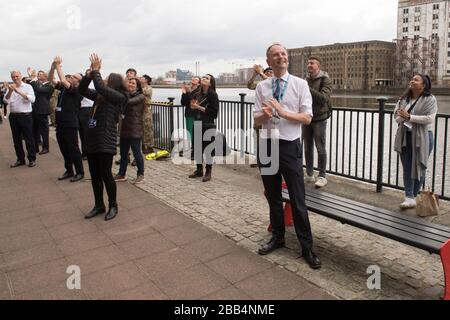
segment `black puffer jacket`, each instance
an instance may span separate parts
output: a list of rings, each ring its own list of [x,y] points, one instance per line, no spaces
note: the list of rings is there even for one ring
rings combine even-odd
[[[120,134],[121,138],[125,138],[138,139],[142,138],[143,134],[143,117],[144,111],[146,107],[145,100],[145,96],[141,93],[134,93],[136,94],[131,94],[126,107],[125,113],[125,117],[121,123],[121,130]]]
[[[86,146],[86,153],[91,154],[95,153],[116,154],[117,124],[121,111],[126,104],[128,100],[127,94],[110,88],[105,85],[99,71],[92,71],[90,78],[84,76],[80,83],[79,88],[79,92],[85,97],[95,101],[92,111],[91,118],[96,119],[96,127],[87,129]],[[91,81],[93,79],[95,90],[88,88]]]

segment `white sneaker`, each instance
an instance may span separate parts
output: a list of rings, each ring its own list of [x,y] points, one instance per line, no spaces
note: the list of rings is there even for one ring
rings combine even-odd
[[[314,175],[311,176],[307,174],[305,175],[305,179],[304,179],[306,183],[315,183],[316,181],[316,180]]]
[[[404,202],[400,204],[400,208],[404,210],[408,209],[412,209],[416,208],[416,200],[412,198],[405,198],[405,200]]]
[[[322,188],[326,186],[327,184],[328,183],[326,178],[322,177],[318,177],[318,178],[315,184],[316,188]]]

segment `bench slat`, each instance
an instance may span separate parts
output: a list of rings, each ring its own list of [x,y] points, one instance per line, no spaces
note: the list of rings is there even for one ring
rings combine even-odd
[[[386,215],[395,217],[399,219],[419,225],[422,225],[426,227],[430,227],[440,231],[442,231],[442,235],[448,237],[450,234],[450,228],[444,225],[434,224],[418,218],[406,216],[399,213],[394,212],[387,210],[383,208],[380,208],[364,203],[349,199],[321,191],[310,189],[309,188],[306,190],[306,194],[311,195],[317,195],[338,200],[339,202],[344,203],[350,204],[362,208]]]
[[[374,216],[369,216],[357,211],[353,210],[349,210],[345,208],[333,206],[332,204],[328,203],[315,199],[309,199],[308,206],[313,212],[318,208],[325,211],[326,210],[331,214],[338,216],[342,216],[344,214],[347,219],[349,219],[349,224],[352,220],[359,219],[364,219],[370,224],[376,225],[379,228],[384,228],[386,227],[396,231],[396,233],[400,231],[409,234],[413,237],[417,237],[419,241],[423,241],[430,240],[441,244],[445,243],[449,239],[440,236],[436,236],[435,234],[428,232],[404,226],[403,224],[399,224],[389,220],[384,219],[380,219]]]
[[[349,214],[343,211],[335,210],[331,211],[329,207],[316,204],[312,211],[324,216],[361,229],[395,240],[421,249],[429,252],[438,254],[442,245],[441,241],[434,241],[430,239],[421,237],[386,225],[377,223],[366,219]]]
[[[335,207],[339,207],[341,209],[346,209],[359,212],[369,217],[374,217],[375,219],[379,219],[384,220],[388,222],[392,222],[398,225],[404,226],[406,228],[411,228],[416,230],[419,232],[426,232],[434,235],[435,240],[439,240],[443,242],[447,241],[450,237],[450,232],[445,232],[440,230],[429,224],[424,224],[421,220],[417,219],[420,223],[414,223],[409,220],[400,219],[397,215],[386,215],[373,210],[364,209],[352,204],[341,203],[340,200],[336,200],[331,198],[325,198],[322,196],[315,195],[308,193],[307,198],[311,202],[314,198],[318,201],[322,201]]]

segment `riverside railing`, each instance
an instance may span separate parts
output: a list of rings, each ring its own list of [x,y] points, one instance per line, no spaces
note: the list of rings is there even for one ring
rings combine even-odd
[[[403,172],[399,156],[393,149],[397,126],[395,122],[393,110],[385,110],[386,98],[378,98],[379,109],[333,107],[332,117],[328,121],[327,147],[328,155],[327,173],[376,185],[376,191],[381,192],[383,187],[388,187],[396,189],[403,189]],[[228,144],[232,150],[245,154],[256,155],[256,138],[253,133],[253,103],[245,102],[245,94],[241,94],[241,101],[220,101],[220,109],[217,121],[217,129],[224,134]],[[450,200],[450,178],[445,174],[450,171],[447,155],[449,148],[448,136],[450,115],[438,114],[434,128],[435,138],[434,148],[429,160],[426,183],[441,199]],[[155,135],[155,147],[163,149],[172,150],[175,142],[171,140],[173,131],[178,131],[176,140],[187,139],[185,130],[184,107],[173,105],[174,98],[170,98],[168,103],[153,103],[153,116]],[[315,168],[318,162],[315,158]]]

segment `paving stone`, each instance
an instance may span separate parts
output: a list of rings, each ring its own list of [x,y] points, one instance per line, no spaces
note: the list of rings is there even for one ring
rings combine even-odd
[[[179,300],[196,300],[207,296],[222,289],[227,288],[230,284],[225,278],[211,270],[204,265],[199,264],[192,267],[180,271],[174,274],[163,276],[155,280],[155,282],[160,288],[164,288],[164,292],[172,299]]]
[[[241,250],[226,255],[211,261],[206,265],[216,272],[222,275],[233,284],[255,275],[273,267],[271,263],[263,260],[254,254]]]
[[[0,265],[0,272],[8,272],[21,269],[27,268],[32,266],[59,259],[64,257],[64,254],[52,243],[48,243],[28,249],[20,250],[7,253],[3,254],[2,257],[3,262]]]
[[[126,295],[131,289],[136,289],[148,280],[144,273],[133,263],[130,262],[125,264],[115,266],[86,276],[82,281],[83,292],[90,298],[95,299],[104,299],[110,297],[116,297],[122,294]]]
[[[200,260],[199,260],[185,250],[179,248],[175,248],[164,252],[143,258],[135,260],[136,265],[148,275],[150,279],[155,280],[159,279],[167,275],[173,275],[179,273],[179,272],[195,265],[200,264]]]
[[[110,246],[98,248],[85,252],[73,255],[66,258],[70,265],[75,265],[79,267],[82,275],[86,275],[108,268],[125,263],[128,260],[126,255],[115,245],[110,245]]]
[[[10,272],[7,273],[12,285],[14,296],[19,295],[23,293],[35,291],[36,290],[45,288],[52,285],[56,285],[66,280],[69,276],[66,272],[70,264],[64,259],[59,259],[53,261]]]

